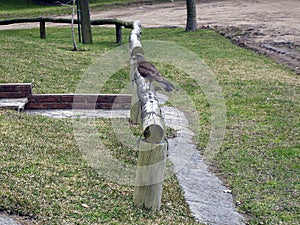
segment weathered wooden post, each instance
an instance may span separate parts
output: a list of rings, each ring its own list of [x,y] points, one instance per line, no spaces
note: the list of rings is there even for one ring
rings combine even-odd
[[[134,202],[137,207],[143,207],[154,210],[159,210],[161,203],[162,189],[164,177],[164,170],[166,163],[167,142],[156,143],[150,143],[144,140],[140,140],[139,145],[139,149],[138,164],[136,174],[136,178],[134,194]]]
[[[45,20],[41,20],[40,23],[40,38],[42,39],[46,39],[46,29]]]
[[[116,30],[116,40],[117,44],[121,44],[122,42],[122,25],[118,24],[115,24]]]
[[[139,152],[135,183],[134,200],[135,205],[139,207],[145,207],[154,210],[159,210],[160,208],[163,181],[164,177],[164,170],[166,163],[167,144],[165,140],[165,136],[164,125],[162,115],[155,92],[154,87],[149,84],[138,72],[137,67],[136,54],[144,54],[144,52],[140,40],[141,36],[141,27],[138,21],[134,21],[134,28],[130,35],[131,67],[131,79],[132,105],[130,117],[132,122],[142,124],[143,129],[144,139],[139,140]]]

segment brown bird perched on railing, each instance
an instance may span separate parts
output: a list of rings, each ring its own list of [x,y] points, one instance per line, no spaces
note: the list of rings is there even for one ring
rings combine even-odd
[[[136,54],[137,66],[138,72],[139,72],[141,76],[148,80],[150,83],[154,81],[158,82],[163,89],[168,92],[173,91],[174,89],[174,87],[170,82],[166,81],[153,64],[145,60],[143,55],[139,53]]]

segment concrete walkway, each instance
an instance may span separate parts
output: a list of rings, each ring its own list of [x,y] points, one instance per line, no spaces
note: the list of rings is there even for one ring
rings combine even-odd
[[[66,118],[75,119],[79,117],[82,118],[120,118],[129,117],[129,110],[105,110],[101,109],[93,110],[80,110],[76,109],[73,113],[73,110],[59,110],[61,109],[55,110],[42,109],[38,110],[27,110],[23,111],[27,114],[32,115],[40,115],[55,118]]]
[[[28,101],[28,98],[0,98],[0,108],[15,109],[19,111],[24,110],[25,106]]]
[[[184,195],[192,213],[198,222],[205,224],[224,225],[239,225],[243,224],[243,217],[234,209],[233,198],[229,190],[223,186],[221,180],[212,173],[210,172],[208,167],[204,162],[196,147],[193,142],[194,133],[189,128],[189,121],[182,112],[172,107],[161,107],[165,117],[165,125],[172,128],[177,131],[177,137],[168,140],[169,144],[169,160],[173,163],[178,181],[184,191]]]
[[[22,224],[18,223],[11,218],[7,217],[8,216],[2,215],[0,213],[0,225],[20,225]]]

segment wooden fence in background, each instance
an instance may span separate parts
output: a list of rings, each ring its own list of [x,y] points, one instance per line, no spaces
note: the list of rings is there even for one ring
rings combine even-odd
[[[36,22],[40,23],[40,38],[42,39],[46,39],[46,22],[57,23],[64,23],[71,24],[73,20],[66,18],[57,18],[41,17],[37,17],[35,18],[21,18],[6,20],[0,20],[0,25],[7,25],[19,23],[36,23]],[[100,19],[98,20],[91,20],[91,25],[115,25],[116,31],[116,43],[120,44],[121,42],[122,44],[122,27],[127,28],[133,28],[133,22],[124,21],[119,19]],[[78,20],[74,19],[74,24],[78,24]]]

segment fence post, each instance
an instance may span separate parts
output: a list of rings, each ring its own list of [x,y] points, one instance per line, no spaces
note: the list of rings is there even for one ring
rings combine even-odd
[[[41,20],[40,23],[40,38],[42,39],[46,39],[46,31],[45,20]]]
[[[137,207],[143,207],[154,210],[160,210],[161,201],[162,189],[164,177],[164,170],[166,162],[167,143],[165,141],[157,144],[148,142],[144,140],[139,140],[139,149],[138,164],[136,173],[136,177],[134,195],[134,202]]]
[[[121,44],[122,42],[122,25],[118,24],[115,24],[116,30],[116,42],[117,44]]]

